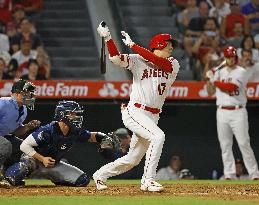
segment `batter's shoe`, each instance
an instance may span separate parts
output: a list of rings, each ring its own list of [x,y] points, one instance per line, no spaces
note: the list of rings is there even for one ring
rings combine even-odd
[[[143,191],[156,192],[160,192],[164,190],[162,189],[164,189],[162,185],[157,182],[153,179],[148,179],[150,180],[146,180],[145,183],[142,183],[140,189]]]
[[[98,179],[98,178],[94,173],[93,178],[94,179],[96,186],[97,190],[104,190],[108,188],[102,180]]]

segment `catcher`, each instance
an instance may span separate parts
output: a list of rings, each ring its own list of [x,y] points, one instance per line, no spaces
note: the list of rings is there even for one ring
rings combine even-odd
[[[72,147],[76,141],[96,142],[100,144],[100,150],[101,152],[106,149],[119,149],[120,146],[118,138],[112,134],[106,134],[99,132],[89,132],[88,130],[82,129],[83,117],[82,115],[83,111],[82,107],[75,101],[60,101],[56,107],[55,112],[54,121],[46,125],[42,126],[26,138],[21,145],[20,148],[23,154],[19,162],[14,164],[5,171],[5,179],[11,186],[20,186],[25,184],[23,179],[28,176],[33,172],[38,175],[51,180],[55,185],[72,186],[87,186],[90,181],[90,177],[80,169],[67,163],[60,161],[63,157]]]

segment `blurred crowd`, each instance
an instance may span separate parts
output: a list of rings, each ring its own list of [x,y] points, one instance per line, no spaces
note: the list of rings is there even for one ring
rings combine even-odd
[[[228,46],[234,46],[237,50],[239,59],[238,64],[248,70],[249,78],[249,82],[259,82],[259,28],[259,0],[175,0],[171,0],[173,13],[176,14],[176,22],[180,32],[181,46],[186,52],[189,59],[191,69],[194,71],[194,76],[195,80],[203,80],[205,75],[204,74],[207,70],[220,64],[223,60],[223,50]]]
[[[51,63],[48,55],[44,48],[41,37],[38,35],[35,23],[40,17],[40,13],[43,6],[43,0],[0,0],[0,80],[5,79],[20,79],[20,78],[28,80],[44,80],[50,78]]]

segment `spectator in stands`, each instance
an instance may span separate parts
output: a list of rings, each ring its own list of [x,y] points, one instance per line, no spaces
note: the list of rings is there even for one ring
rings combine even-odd
[[[5,25],[12,20],[12,0],[1,0],[0,3],[0,22],[5,24]]]
[[[181,11],[185,8],[186,8],[186,5],[188,0],[171,0],[172,14],[177,13]]]
[[[248,82],[259,82],[259,62],[254,62],[253,59],[252,54],[252,50],[250,49],[242,49],[241,53],[242,55],[242,56],[239,60],[239,65],[243,67],[247,70],[247,76]]]
[[[11,44],[11,39],[17,34],[17,30],[15,26],[12,22],[10,22],[7,24],[6,31],[6,35],[7,35],[9,39],[9,43]],[[12,50],[12,46],[10,44],[10,51],[9,49],[10,54],[12,54],[15,52]]]
[[[26,13],[25,15],[24,7],[20,4],[16,4],[13,10],[12,21],[14,25],[16,28],[17,30],[19,26],[22,19],[26,18]]]
[[[227,41],[229,45],[234,47],[237,48],[241,47],[241,44],[244,36],[243,33],[243,25],[241,23],[237,22],[234,25],[234,36],[227,39]]]
[[[16,59],[18,63],[19,69],[17,69],[21,72],[21,76],[22,75],[28,74],[28,63],[30,59],[36,59],[37,53],[37,51],[31,49],[31,43],[30,39],[27,39],[23,38],[21,42],[21,50],[12,55],[12,59]]]
[[[231,12],[230,10],[230,6],[228,2],[225,1],[227,0],[216,0],[215,3],[215,5],[210,9],[209,14],[210,17],[213,17],[217,19],[218,24],[220,24],[222,20],[222,18],[224,18]]]
[[[16,52],[20,49],[19,46],[21,42],[22,39],[26,39],[31,41],[31,48],[34,50],[42,46],[42,42],[39,36],[38,35],[33,33],[32,30],[32,25],[31,21],[27,18],[23,18],[20,23],[20,29],[21,31],[14,36],[15,37],[11,38],[11,46],[13,51]]]
[[[0,23],[0,51],[4,51],[9,52],[9,50],[10,46],[8,37],[4,32],[5,28],[3,24]]]
[[[32,81],[37,80],[44,80],[46,79],[45,76],[38,73],[39,67],[39,66],[36,60],[32,59],[29,60],[28,70],[29,70],[28,74],[23,75],[22,78],[23,79]]]
[[[259,49],[259,33],[254,36],[255,48],[258,49]]]
[[[242,160],[238,159],[235,161],[236,173],[236,177],[233,179],[240,180],[248,180],[250,179],[248,174],[247,173],[246,169]],[[224,174],[223,176],[220,177],[220,180],[224,180],[225,178]]]
[[[46,79],[49,79],[50,77],[51,63],[49,57],[44,49],[38,49],[37,52],[38,52],[37,57],[36,59],[39,66],[39,74],[44,75]]]
[[[3,24],[0,23],[0,58],[3,58],[5,60],[5,64],[7,65],[10,59],[9,48],[9,41],[8,36],[4,34],[4,28],[5,28]]]
[[[237,50],[237,54],[240,59],[242,55],[241,54],[242,49],[252,50],[253,61],[255,62],[259,62],[259,54],[258,49],[255,48],[255,42],[253,36],[249,35],[245,36],[244,35],[243,41],[241,43],[241,48],[238,48]]]
[[[231,13],[229,14],[224,18],[222,20],[220,28],[221,36],[228,38],[232,37],[235,35],[234,30],[234,24],[238,22],[242,24],[244,28],[244,34],[247,35],[249,34],[250,30],[250,25],[249,21],[247,17],[241,13],[240,8],[240,6],[237,0],[230,0],[230,7]]]
[[[179,26],[178,28],[179,28],[181,32],[185,32],[185,31],[188,27],[190,20],[193,18],[199,17],[199,9],[196,4],[196,0],[187,0],[186,7],[184,10],[179,13],[177,17],[177,21]]]
[[[8,79],[18,79],[22,76],[21,75],[18,71],[18,63],[16,59],[11,59],[7,67],[7,71],[6,73],[8,77]]]
[[[188,28],[185,33],[184,41],[184,45],[185,49],[189,56],[193,55],[191,49],[195,41],[199,38],[203,31],[204,25],[208,16],[209,8],[207,2],[202,1],[199,5],[199,17],[195,17],[191,19],[189,23]]]
[[[6,61],[2,58],[0,58],[0,81],[3,80],[8,79],[8,76],[5,71],[7,70],[5,62]]]
[[[192,52],[198,59],[198,61],[196,61],[195,70],[195,79],[197,80],[201,80],[201,79],[206,62],[205,61],[207,60],[207,56],[206,56],[208,53],[217,55],[217,54],[220,50],[219,43],[220,45],[220,40],[219,31],[217,27],[216,20],[213,18],[209,17],[206,21],[204,27],[204,32],[196,42],[192,48]]]
[[[171,158],[169,165],[166,167],[159,169],[157,173],[156,178],[158,180],[172,180],[179,179],[181,166],[182,166],[182,162],[179,156],[175,155],[174,154]]]
[[[257,0],[251,0],[241,7],[241,12],[245,15],[246,15],[249,20],[249,21],[251,25],[251,34],[254,35],[259,33],[259,1]]]
[[[43,0],[17,0],[16,2],[22,5],[23,6],[26,13],[27,14],[37,13],[41,11],[43,7]]]

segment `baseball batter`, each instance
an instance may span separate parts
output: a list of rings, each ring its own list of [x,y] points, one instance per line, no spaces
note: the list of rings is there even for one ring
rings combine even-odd
[[[146,158],[143,176],[141,182],[141,190],[148,191],[160,191],[164,188],[154,180],[158,163],[160,158],[165,138],[165,134],[157,125],[159,118],[168,90],[175,80],[180,67],[178,61],[172,57],[170,57],[176,42],[170,34],[161,34],[154,36],[150,42],[150,51],[134,43],[126,32],[121,32],[125,39],[123,39],[124,44],[138,54],[120,54],[114,42],[111,37],[108,27],[102,22],[97,29],[100,36],[105,38],[109,53],[109,59],[116,65],[122,68],[129,69],[133,74],[133,78],[132,91],[130,96],[130,100],[126,108],[122,112],[122,119],[125,126],[134,133],[131,140],[130,149],[127,155],[118,159],[111,163],[107,164],[94,173],[93,178],[99,191],[107,188],[105,182],[108,178],[125,172],[137,165],[146,153]]]
[[[224,56],[226,60],[226,66],[216,72],[208,71],[206,74],[209,80],[207,88],[210,95],[214,94],[216,91],[217,117],[217,131],[221,149],[224,168],[224,175],[226,179],[234,179],[236,176],[235,162],[232,149],[233,141],[233,134],[234,134],[240,149],[247,169],[251,179],[258,179],[259,177],[258,166],[252,149],[250,145],[250,139],[248,131],[249,128],[248,123],[248,116],[246,108],[246,104],[247,100],[245,91],[247,82],[246,71],[245,69],[237,65],[237,60],[236,48],[229,46],[224,51]]]
[[[72,186],[87,186],[90,180],[90,178],[81,170],[76,167],[62,161],[61,160],[64,155],[72,148],[76,141],[89,142],[101,142],[108,135],[98,132],[89,132],[88,130],[82,129],[83,118],[82,114],[83,110],[77,102],[73,101],[60,101],[56,107],[54,120],[58,120],[42,126],[26,138],[22,143],[20,147],[24,154],[21,158],[20,162],[16,163],[7,169],[5,173],[5,178],[11,185],[15,186],[24,184],[22,180],[33,172],[40,176],[51,180],[55,185]]]

